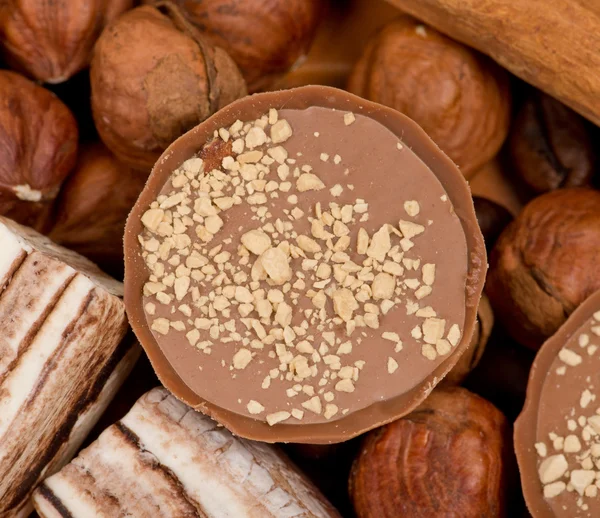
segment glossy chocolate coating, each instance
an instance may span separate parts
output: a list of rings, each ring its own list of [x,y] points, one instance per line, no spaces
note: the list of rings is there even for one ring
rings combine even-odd
[[[555,449],[548,433],[555,433],[562,438],[571,435],[581,436],[581,426],[569,430],[567,423],[568,418],[577,421],[581,415],[590,417],[600,405],[598,400],[593,401],[583,410],[580,404],[583,391],[593,386],[591,394],[597,394],[600,380],[600,355],[596,350],[591,354],[579,344],[579,336],[584,333],[591,337],[590,345],[600,345],[600,338],[589,331],[592,326],[600,326],[600,322],[594,320],[592,316],[600,310],[600,290],[587,299],[569,318],[551,338],[547,340],[537,354],[532,367],[528,384],[526,401],[523,410],[515,424],[515,446],[524,495],[529,510],[534,518],[583,518],[599,516],[600,510],[600,497],[585,497],[583,501],[589,508],[584,510],[577,505],[580,495],[575,491],[565,491],[551,498],[545,498],[538,470],[542,461],[552,455],[563,454],[567,457],[570,471],[581,468],[574,458],[590,448],[583,440],[580,452],[568,453],[562,449]],[[564,373],[559,372],[566,365],[557,355],[564,347],[582,356],[582,362],[576,366],[566,366]],[[547,445],[547,454],[542,458],[536,450],[535,444],[542,442]],[[559,481],[568,481],[568,477],[561,477]]]
[[[157,163],[147,185],[129,219],[125,235],[126,258],[126,301],[132,326],[142,342],[160,379],[175,395],[196,408],[210,415],[241,436],[270,442],[283,441],[325,443],[342,441],[405,414],[426,397],[435,384],[448,372],[468,345],[474,326],[475,317],[486,268],[485,252],[481,235],[477,225],[469,190],[459,171],[415,123],[393,110],[366,101],[341,91],[325,87],[305,87],[298,89],[252,96],[232,104],[175,142]],[[466,243],[467,260],[464,296],[464,318],[461,341],[453,351],[428,372],[422,373],[412,387],[409,381],[398,395],[385,394],[383,399],[330,422],[268,425],[262,420],[245,416],[203,399],[199,394],[198,386],[183,381],[181,372],[167,358],[148,327],[142,303],[141,289],[148,276],[137,239],[142,230],[140,217],[159,193],[173,170],[200,150],[212,137],[214,130],[228,126],[238,119],[245,121],[254,120],[273,108],[281,110],[282,118],[292,118],[295,112],[315,106],[353,112],[379,123],[399,137],[410,150],[438,180],[448,197],[463,230]],[[399,193],[391,193],[390,199],[405,200]],[[402,206],[398,205],[398,218],[402,217]],[[358,198],[363,197],[357,188],[354,195]]]

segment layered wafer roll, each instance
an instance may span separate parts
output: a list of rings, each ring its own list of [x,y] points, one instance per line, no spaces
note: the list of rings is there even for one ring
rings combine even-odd
[[[46,238],[5,218],[0,218],[0,372],[0,518],[27,516],[31,510],[30,494],[39,480],[58,470],[72,457],[135,363],[140,350],[131,338],[125,339],[127,328],[120,283],[102,273],[97,267],[79,255],[57,246]]]
[[[99,439],[59,472],[43,482],[33,495],[34,505],[43,518],[67,518],[133,516],[140,518],[175,518],[192,517],[215,518],[233,517],[238,518],[303,518],[340,517],[338,513],[278,449],[270,445],[237,438],[209,418],[193,410],[173,397],[164,388],[157,388],[144,395],[124,418],[104,431]]]

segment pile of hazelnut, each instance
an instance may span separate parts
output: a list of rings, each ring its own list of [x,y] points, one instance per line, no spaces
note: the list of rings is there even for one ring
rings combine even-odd
[[[459,167],[471,184],[477,216],[488,248],[490,266],[476,332],[470,350],[433,394],[414,413],[359,438],[336,446],[285,445],[285,449],[345,517],[525,516],[511,441],[511,424],[523,406],[528,374],[535,352],[585,299],[600,288],[600,202],[597,141],[600,130],[556,100],[513,77],[492,60],[378,0],[142,0],[74,0],[58,2],[49,9],[42,0],[5,0],[0,6],[0,213],[50,236],[53,240],[86,256],[120,279],[123,269],[122,237],[126,218],[144,186],[153,164],[171,142],[234,100],[251,93],[307,84],[329,84],[394,108],[414,119]],[[137,383],[127,383],[97,429],[123,415],[123,401],[131,402],[157,382],[146,360],[141,360],[134,374]],[[253,243],[266,236],[245,236]]]

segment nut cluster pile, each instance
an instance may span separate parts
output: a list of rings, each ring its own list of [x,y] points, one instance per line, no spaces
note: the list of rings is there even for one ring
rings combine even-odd
[[[588,508],[587,499],[597,497],[600,486],[600,408],[596,404],[598,386],[589,376],[586,380],[588,386],[581,391],[578,407],[571,408],[564,416],[564,422],[557,424],[557,431],[566,424],[567,434],[550,432],[547,441],[539,441],[535,446],[539,459],[539,477],[543,487],[543,493],[546,498],[553,498],[566,491],[578,493],[577,506],[585,512]],[[564,364],[555,369],[557,375],[564,376],[567,383],[571,369],[575,369],[584,362],[594,361],[600,342],[600,311],[597,311],[584,331],[577,335],[577,344],[580,350],[564,347],[559,351],[558,358]]]
[[[427,240],[427,227],[411,220],[422,211],[417,199],[402,202],[405,219],[368,231],[369,201],[357,197],[354,203],[341,205],[335,201],[345,189],[352,191],[352,171],[344,166],[343,157],[322,152],[319,159],[342,167],[349,183],[330,185],[319,174],[318,167],[303,163],[303,156],[291,157],[284,144],[292,135],[290,124],[273,109],[259,119],[245,123],[239,120],[228,128],[221,128],[207,147],[231,143],[231,154],[224,157],[219,168],[205,171],[205,162],[194,156],[174,171],[169,184],[141,218],[146,230],[139,238],[145,261],[152,274],[144,287],[145,309],[151,321],[151,328],[160,335],[182,332],[190,344],[207,354],[219,354],[219,343],[236,343],[236,353],[221,363],[232,375],[267,356],[279,359],[279,368],[274,368],[262,381],[263,390],[274,386],[277,379],[297,382],[287,393],[290,398],[302,393],[303,401],[294,410],[266,409],[260,401],[247,401],[249,414],[265,414],[270,425],[291,418],[302,420],[304,409],[329,419],[348,410],[335,405],[336,392],[353,392],[359,388],[360,371],[370,359],[366,350],[363,359],[350,363],[344,358],[364,340],[361,328],[377,329],[390,344],[389,355],[381,369],[399,376],[403,347],[420,347],[423,356],[430,360],[449,354],[462,338],[459,325],[441,318],[427,300],[435,288],[436,264],[421,262],[418,243]],[[386,330],[386,318],[394,308],[423,319],[406,338]],[[248,226],[224,229],[228,209],[243,204],[250,208]],[[303,201],[304,192],[328,190],[331,202],[308,207]],[[310,223],[310,235],[296,232],[295,224],[304,219]],[[340,113],[346,127],[355,122],[354,113]],[[273,215],[273,204],[284,204],[282,219]],[[292,315],[302,310],[301,323],[292,324]],[[402,152],[400,141],[392,152]],[[446,194],[441,199],[451,206]]]

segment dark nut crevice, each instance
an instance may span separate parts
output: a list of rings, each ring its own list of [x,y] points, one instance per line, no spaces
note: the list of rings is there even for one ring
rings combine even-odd
[[[254,0],[250,3],[246,0],[207,0],[192,2],[188,0],[175,0],[189,18],[213,44],[225,50],[235,61],[248,85],[249,92],[255,92],[266,89],[307,54],[319,23],[322,6],[321,0]]]
[[[517,174],[535,191],[540,193],[565,187],[581,187],[590,185],[598,163],[598,159],[586,121],[580,116],[553,98],[541,92],[534,92],[524,103],[517,116],[512,129],[509,141],[511,160]]]

